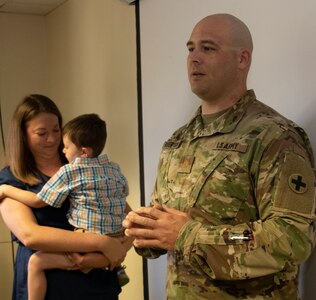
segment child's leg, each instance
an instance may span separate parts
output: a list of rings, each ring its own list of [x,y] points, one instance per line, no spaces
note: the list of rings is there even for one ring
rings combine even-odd
[[[66,258],[64,253],[56,253],[40,252],[40,251],[33,254],[30,258],[28,265],[28,300],[43,300],[45,297],[47,287],[47,283],[45,274],[45,270],[52,269],[67,269],[73,267],[73,263],[68,259]]]

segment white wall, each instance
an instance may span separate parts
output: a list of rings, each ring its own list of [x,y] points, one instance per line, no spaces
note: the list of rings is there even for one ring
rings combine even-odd
[[[165,139],[177,128],[189,119],[200,103],[190,91],[186,71],[186,61],[187,51],[185,45],[196,22],[207,15],[219,12],[227,12],[235,15],[244,21],[249,27],[253,35],[254,45],[253,65],[250,73],[248,87],[254,89],[259,100],[271,106],[303,127],[310,136],[314,149],[316,149],[316,133],[315,129],[316,99],[316,20],[315,16],[316,2],[312,0],[297,1],[293,0],[272,0],[260,1],[246,0],[242,1],[230,0],[181,0],[176,1],[164,0],[152,0],[148,1],[140,1],[142,72],[144,137],[145,181],[146,198],[148,204],[155,178],[158,159],[161,147]],[[150,300],[159,300],[164,299],[165,280],[165,258],[160,258],[155,261],[149,261],[149,278]],[[306,268],[310,279],[304,278],[303,285],[309,282],[304,289],[304,300],[310,300],[314,299],[313,283],[316,273],[313,261],[309,263]]]

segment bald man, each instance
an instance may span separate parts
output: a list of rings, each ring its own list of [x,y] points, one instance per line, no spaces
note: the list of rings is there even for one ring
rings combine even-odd
[[[155,258],[168,251],[167,299],[188,300],[210,299],[214,300],[247,299],[263,299],[286,300],[299,299],[297,284],[299,264],[306,260],[310,254],[314,243],[315,181],[313,155],[308,138],[302,129],[269,107],[257,100],[254,91],[247,89],[247,77],[251,62],[253,46],[251,35],[246,25],[234,16],[226,14],[215,14],[202,19],[194,28],[187,44],[188,51],[187,68],[192,91],[201,99],[201,106],[191,120],[177,131],[163,144],[151,207],[142,207],[128,215],[124,223],[126,234],[135,238],[134,244],[138,253],[148,258]]]

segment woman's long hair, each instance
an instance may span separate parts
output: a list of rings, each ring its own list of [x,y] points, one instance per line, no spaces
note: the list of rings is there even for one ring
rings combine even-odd
[[[39,182],[38,176],[39,172],[34,159],[33,155],[29,149],[27,142],[26,131],[26,123],[35,117],[40,113],[50,113],[57,116],[60,128],[62,128],[62,116],[56,104],[49,98],[45,96],[37,94],[32,94],[25,97],[15,110],[10,124],[6,147],[6,161],[12,172],[15,177],[25,183],[32,185],[38,184]],[[62,152],[62,146],[61,144],[59,150],[62,161],[66,161]]]

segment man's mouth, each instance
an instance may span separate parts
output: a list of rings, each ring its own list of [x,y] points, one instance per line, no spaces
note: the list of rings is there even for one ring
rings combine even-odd
[[[204,73],[196,71],[195,71],[191,73],[191,77],[194,78],[199,78],[205,75]]]

